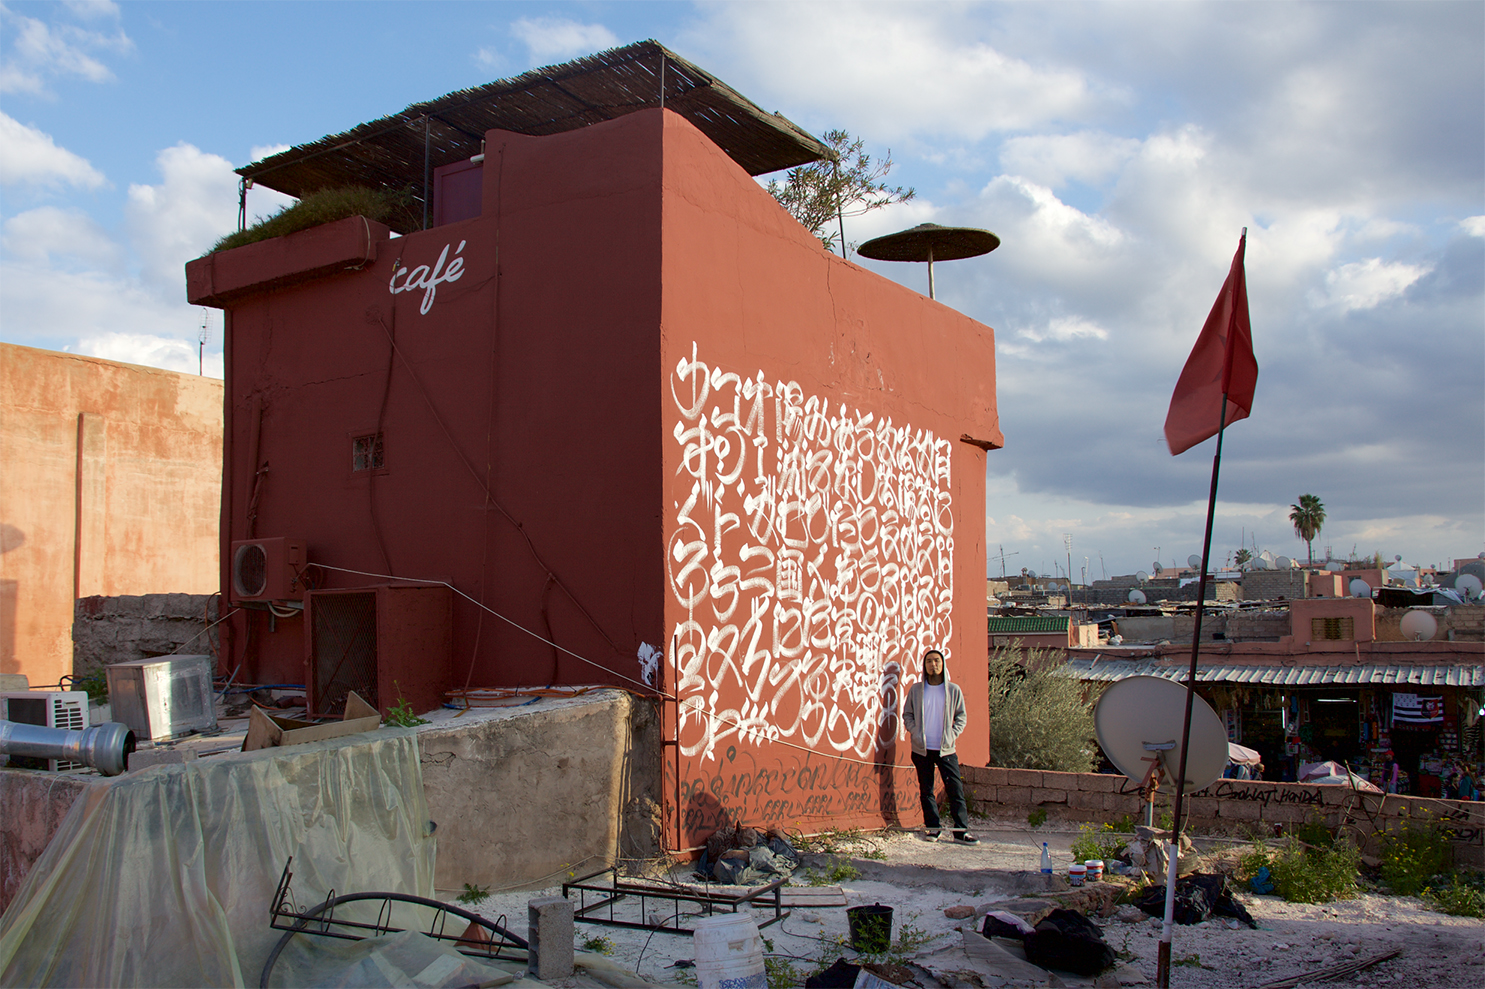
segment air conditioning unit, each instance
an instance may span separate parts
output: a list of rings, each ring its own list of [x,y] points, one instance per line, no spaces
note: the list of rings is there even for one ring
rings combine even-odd
[[[89,700],[86,691],[12,691],[0,693],[0,719],[25,724],[69,730],[79,730],[89,727]],[[90,768],[83,763],[65,760],[45,760],[22,756],[10,756],[10,765],[19,768],[43,769],[55,772]]]
[[[301,576],[307,562],[305,540],[282,537],[267,537],[234,541],[231,545],[231,598],[233,603],[264,601],[302,600],[306,589]]]

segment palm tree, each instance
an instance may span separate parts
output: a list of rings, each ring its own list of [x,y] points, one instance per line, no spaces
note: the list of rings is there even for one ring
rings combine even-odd
[[[1309,563],[1313,565],[1312,541],[1321,530],[1325,519],[1325,510],[1320,498],[1310,494],[1302,494],[1298,500],[1298,504],[1292,505],[1289,519],[1293,524],[1296,535],[1307,543]]]

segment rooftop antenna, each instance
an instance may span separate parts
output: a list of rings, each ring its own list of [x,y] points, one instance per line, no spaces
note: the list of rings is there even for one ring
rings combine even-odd
[[[869,240],[855,249],[861,256],[877,260],[927,262],[929,298],[936,299],[934,281],[933,264],[935,260],[942,261],[962,259],[987,254],[999,247],[1001,242],[998,236],[986,230],[964,227],[947,227],[931,223],[925,223],[909,229]]]
[[[209,338],[209,311],[206,307],[202,307],[202,322],[198,337],[198,376],[204,376],[204,346]]]

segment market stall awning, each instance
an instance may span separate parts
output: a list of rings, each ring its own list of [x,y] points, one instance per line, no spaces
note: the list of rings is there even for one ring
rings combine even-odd
[[[1223,663],[1199,666],[1197,680],[1201,683],[1240,683],[1271,686],[1426,686],[1485,687],[1485,664],[1368,664],[1339,666]],[[1107,660],[1095,657],[1075,657],[1056,669],[1059,674],[1084,681],[1111,682],[1134,676],[1152,676],[1181,681],[1185,679],[1188,667],[1185,662],[1169,664],[1157,661]]]

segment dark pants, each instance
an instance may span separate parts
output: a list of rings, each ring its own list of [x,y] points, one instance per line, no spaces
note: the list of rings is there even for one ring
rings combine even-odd
[[[945,786],[955,831],[968,831],[967,809],[957,756],[953,753],[941,754],[939,750],[929,750],[925,756],[914,752],[911,757],[917,772],[925,826],[929,830],[940,830],[941,824],[937,804],[934,798],[934,770],[936,766]]]

